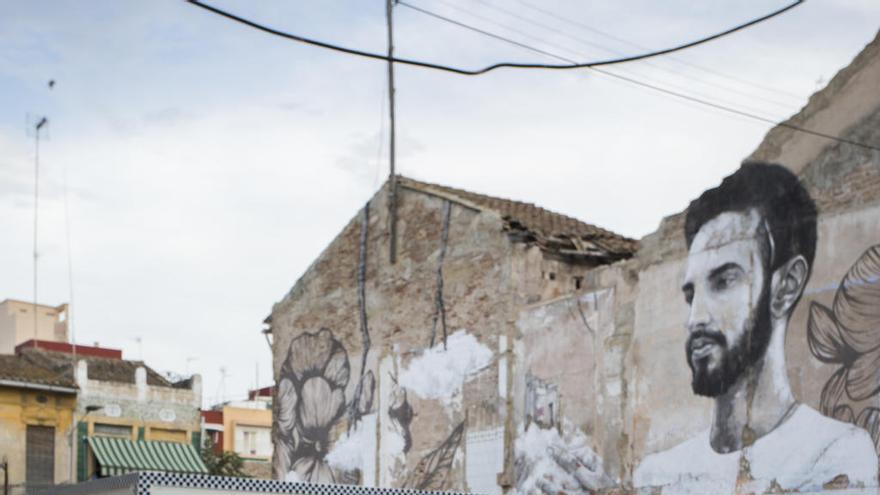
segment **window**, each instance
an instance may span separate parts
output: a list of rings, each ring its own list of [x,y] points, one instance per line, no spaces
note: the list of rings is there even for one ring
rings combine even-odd
[[[271,432],[271,427],[243,425],[235,425],[234,444],[234,451],[240,455],[246,457],[261,457],[268,458],[272,456]]]
[[[244,447],[244,451],[251,455],[256,455],[256,432],[250,431],[243,432]]]
[[[185,443],[188,441],[187,436],[187,431],[183,430],[179,430],[159,428],[150,428],[150,435],[148,439],[152,441],[157,441],[176,442]]]
[[[114,424],[94,423],[93,435],[98,436],[104,436],[125,438],[130,439],[132,436],[132,429],[131,425],[118,425]]]
[[[55,436],[55,427],[28,425],[26,432],[26,482],[29,488],[35,488],[49,486],[54,484]]]

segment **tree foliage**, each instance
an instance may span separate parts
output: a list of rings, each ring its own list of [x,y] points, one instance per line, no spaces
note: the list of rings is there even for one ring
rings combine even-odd
[[[244,461],[238,454],[232,451],[224,451],[220,454],[215,453],[213,440],[208,434],[202,447],[201,456],[211,475],[229,476],[238,477],[248,477],[243,470]]]

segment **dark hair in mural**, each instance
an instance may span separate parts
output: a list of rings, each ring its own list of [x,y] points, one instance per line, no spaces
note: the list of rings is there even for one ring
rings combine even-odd
[[[784,166],[759,162],[749,162],[723,180],[720,186],[706,191],[698,198],[690,203],[685,220],[685,234],[688,248],[692,244],[694,237],[705,223],[725,212],[743,212],[756,208],[769,226],[769,239],[774,249],[773,259],[766,260],[771,272],[796,256],[802,254],[811,268],[814,260],[817,236],[816,227],[817,209],[812,199],[797,177]]]
[[[820,406],[822,413],[840,420],[853,423],[866,429],[871,435],[876,448],[880,451],[880,407],[864,407],[856,416],[853,403],[867,400],[880,394],[880,245],[875,245],[862,254],[845,275],[838,288],[831,309],[817,302],[811,303],[807,331],[808,343],[812,354],[822,362],[840,365],[822,389]]]
[[[420,490],[443,490],[447,488],[447,480],[453,465],[455,454],[461,443],[466,421],[462,421],[450,434],[444,442],[420,460],[418,464],[409,475],[403,487]]]
[[[689,205],[685,222],[685,235],[688,247],[692,246],[694,239],[703,226],[723,213],[744,213],[755,209],[763,220],[758,227],[760,249],[765,265],[761,293],[736,339],[730,342],[723,333],[714,328],[695,328],[690,331],[685,347],[687,362],[693,373],[692,387],[695,394],[716,397],[726,392],[746,370],[765,355],[771,338],[770,291],[772,272],[796,256],[803,255],[809,268],[814,260],[817,234],[816,223],[817,210],[809,194],[794,173],[779,165],[753,162],[745,164],[733,174],[723,180],[720,186],[706,191]],[[725,350],[719,368],[710,370],[706,361],[693,362],[690,358],[696,345],[709,340]]]

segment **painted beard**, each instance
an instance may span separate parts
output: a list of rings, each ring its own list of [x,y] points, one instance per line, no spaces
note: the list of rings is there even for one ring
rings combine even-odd
[[[743,330],[731,346],[723,333],[716,330],[696,330],[689,335],[686,345],[686,360],[692,372],[692,389],[695,394],[713,398],[725,394],[747,370],[763,358],[769,344],[771,334],[768,280],[766,280],[758,304],[743,324]],[[720,363],[710,369],[711,355],[691,358],[698,344],[716,344],[721,351]]]

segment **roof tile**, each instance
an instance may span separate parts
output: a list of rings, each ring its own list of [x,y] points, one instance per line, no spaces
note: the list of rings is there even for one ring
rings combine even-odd
[[[523,240],[537,243],[543,250],[583,255],[614,260],[632,257],[638,248],[638,241],[620,235],[602,228],[559,213],[553,212],[530,203],[494,197],[445,186],[417,181],[409,178],[398,176],[399,185],[428,193],[435,192],[448,196],[460,198],[466,202],[498,213],[504,221],[507,230]]]

